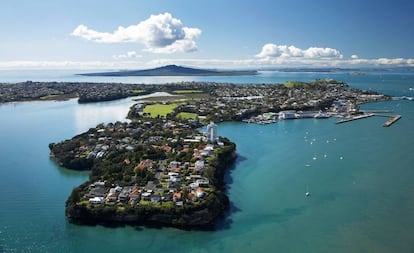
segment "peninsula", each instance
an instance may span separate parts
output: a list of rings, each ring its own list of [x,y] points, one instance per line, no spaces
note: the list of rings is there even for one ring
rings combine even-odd
[[[256,75],[258,71],[250,70],[239,71],[233,70],[215,70],[199,69],[180,66],[174,65],[169,65],[151,69],[139,70],[124,70],[112,72],[104,72],[94,73],[78,74],[85,76],[229,76],[252,75]]]
[[[168,120],[157,118],[146,118],[145,121],[134,121],[130,123],[117,122],[98,126],[69,140],[56,144],[50,144],[51,154],[63,167],[78,170],[90,170],[90,179],[86,182],[73,190],[66,203],[66,216],[74,222],[94,224],[124,224],[158,226],[169,226],[188,229],[213,227],[215,221],[227,209],[229,201],[225,193],[224,173],[236,158],[235,144],[225,138],[217,136],[217,127],[213,122],[208,126],[206,135],[200,134],[197,129],[202,125],[195,120]]]

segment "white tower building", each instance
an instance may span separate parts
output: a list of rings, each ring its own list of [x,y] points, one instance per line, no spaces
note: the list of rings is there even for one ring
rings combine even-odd
[[[206,133],[207,135],[207,139],[211,142],[215,142],[217,139],[217,126],[214,122],[210,122],[209,126],[208,124],[207,127]]]

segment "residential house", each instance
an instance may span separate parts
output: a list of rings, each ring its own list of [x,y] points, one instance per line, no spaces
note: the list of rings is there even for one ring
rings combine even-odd
[[[161,201],[161,196],[157,194],[155,194],[151,196],[150,199],[152,203],[157,203]]]
[[[94,198],[90,198],[89,201],[90,204],[100,204],[104,203],[104,198],[102,197],[92,197]]]
[[[110,188],[109,192],[106,197],[106,201],[110,202],[114,202],[117,201],[118,197],[118,192],[114,189],[116,188]]]
[[[205,165],[204,160],[197,160],[195,163],[195,170],[198,171],[203,171],[205,167]]]
[[[141,197],[141,194],[138,186],[133,186],[131,190],[131,191],[128,196],[130,201],[139,201]]]
[[[152,193],[150,192],[145,192],[141,194],[142,201],[143,200],[147,200],[147,201],[151,200],[151,197]]]
[[[202,187],[198,187],[196,191],[196,197],[199,198],[203,198],[206,194],[206,193]]]

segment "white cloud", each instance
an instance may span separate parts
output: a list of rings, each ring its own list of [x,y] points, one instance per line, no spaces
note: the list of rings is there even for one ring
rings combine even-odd
[[[128,58],[127,57],[114,61],[0,61],[0,70],[29,69],[66,69],[89,70],[95,70],[100,69],[104,70],[113,69],[137,69],[137,65],[143,68],[149,68],[172,64],[205,68],[234,69],[238,68],[242,69],[247,68],[251,69],[262,68],[309,67],[379,67],[414,67],[414,59],[410,58],[386,58],[364,59],[360,58],[356,59],[346,59],[340,58],[332,59],[300,58],[296,57],[288,58],[279,57],[273,58],[259,58],[237,59],[216,59],[210,58],[206,59],[184,58],[160,58],[153,60],[143,60],[143,58]]]
[[[338,50],[330,48],[311,47],[307,49],[301,49],[296,47],[292,45],[291,46],[283,45],[279,45],[268,43],[263,46],[261,52],[255,56],[261,58],[285,58],[283,59],[293,58],[322,59],[343,58],[342,54]]]
[[[123,68],[130,62],[124,62],[120,63],[116,62],[92,61],[5,61],[1,62],[0,60],[0,68],[5,70],[10,69],[83,69],[106,69]]]
[[[359,58],[358,55],[354,54],[352,56],[351,54],[351,59],[358,59]]]
[[[71,35],[83,38],[92,41],[100,43],[113,43],[132,42],[144,44],[146,48],[145,50],[151,52],[160,53],[192,52],[197,50],[197,46],[195,40],[201,35],[201,30],[197,28],[191,28],[183,26],[181,20],[175,18],[169,13],[163,13],[165,14],[152,15],[147,19],[137,24],[126,27],[121,26],[111,33],[95,31],[82,24],[75,28]]]
[[[119,59],[125,59],[138,58],[142,58],[142,55],[140,55],[135,51],[130,51],[125,54],[114,55],[113,58],[118,60]]]

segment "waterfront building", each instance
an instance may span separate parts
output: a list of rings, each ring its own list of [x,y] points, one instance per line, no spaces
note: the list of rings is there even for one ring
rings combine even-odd
[[[217,128],[218,128],[217,126],[214,122],[210,122],[209,126],[208,124],[207,126],[206,133],[208,141],[213,142],[215,142],[216,141],[218,136],[217,133]]]
[[[313,118],[320,112],[316,111],[299,111],[295,114],[296,116],[296,118]]]
[[[292,119],[296,119],[296,111],[292,110],[288,110],[290,111],[283,111],[279,112],[279,116],[278,119],[281,120]]]

